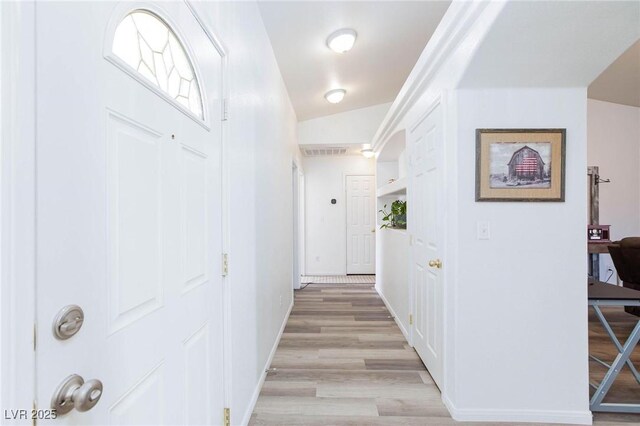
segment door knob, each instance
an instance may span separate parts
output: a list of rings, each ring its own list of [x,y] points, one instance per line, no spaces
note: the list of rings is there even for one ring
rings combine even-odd
[[[58,387],[54,393],[51,404],[51,408],[56,410],[57,414],[62,415],[67,413],[74,409],[81,412],[88,411],[96,405],[102,396],[103,385],[98,379],[92,379],[85,382],[83,378],[76,374],[72,374],[65,379]]]
[[[442,268],[442,261],[439,259],[434,259],[436,260],[431,260],[428,262],[428,266],[434,268],[438,268],[438,269]]]

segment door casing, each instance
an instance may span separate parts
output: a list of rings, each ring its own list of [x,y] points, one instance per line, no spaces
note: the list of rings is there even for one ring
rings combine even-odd
[[[0,41],[3,54],[0,64],[0,130],[1,134],[0,157],[0,244],[0,346],[0,406],[8,408],[31,410],[35,390],[35,353],[34,349],[35,321],[35,231],[36,158],[35,109],[36,86],[35,81],[35,3],[21,2],[2,2],[0,6]],[[22,81],[20,86],[10,84],[16,81]]]

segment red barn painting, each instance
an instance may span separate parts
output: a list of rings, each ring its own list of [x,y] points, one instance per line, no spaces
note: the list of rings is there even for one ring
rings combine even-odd
[[[508,163],[508,176],[509,180],[518,181],[522,181],[526,180],[533,181],[539,181],[544,179],[545,175],[544,169],[545,163],[537,150],[524,146],[513,153],[512,157]]]

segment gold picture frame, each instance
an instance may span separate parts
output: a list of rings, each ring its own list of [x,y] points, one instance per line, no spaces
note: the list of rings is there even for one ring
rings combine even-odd
[[[566,129],[476,129],[476,201],[534,201],[563,202],[565,198],[565,157]]]

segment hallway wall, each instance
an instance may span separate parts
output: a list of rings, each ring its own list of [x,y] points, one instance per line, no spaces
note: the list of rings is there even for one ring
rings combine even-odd
[[[346,204],[345,175],[375,175],[375,161],[361,156],[344,156],[342,157],[303,157],[303,163],[305,174],[305,217],[306,240],[306,274],[311,275],[346,275]],[[333,197],[338,202],[334,205],[329,202]]]
[[[203,15],[211,29],[228,49],[228,78],[229,96],[228,147],[230,194],[230,250],[228,290],[232,293],[229,320],[232,341],[231,356],[232,369],[230,402],[232,425],[248,419],[258,394],[264,372],[292,301],[292,186],[291,161],[299,157],[296,138],[296,117],[287,93],[256,3],[238,2],[208,2],[193,4]]]
[[[455,100],[458,116],[456,148],[458,160],[450,172],[457,175],[455,190],[457,218],[451,222],[458,234],[451,242],[456,251],[455,280],[451,282],[456,301],[451,310],[455,337],[455,406],[460,416],[484,416],[488,419],[552,421],[570,423],[589,418],[588,403],[589,396],[587,351],[586,224],[586,88],[538,88],[534,89],[466,89],[456,91]],[[551,203],[475,202],[475,131],[479,128],[566,128],[566,196],[564,202]],[[477,221],[488,221],[491,227],[489,240],[478,240]]]

